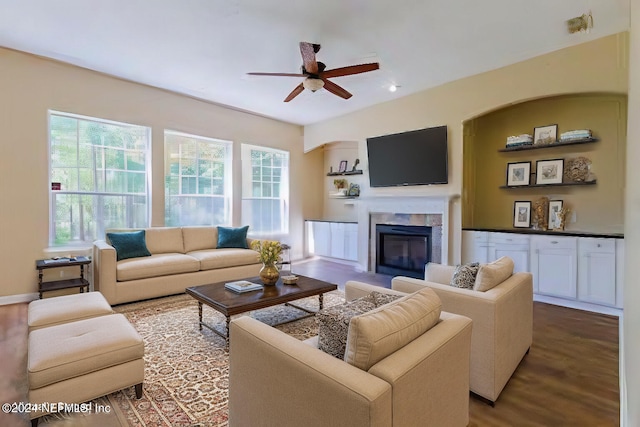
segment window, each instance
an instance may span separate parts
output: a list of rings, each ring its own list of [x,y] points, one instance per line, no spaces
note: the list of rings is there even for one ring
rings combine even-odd
[[[256,234],[265,234],[288,233],[289,187],[289,153],[285,151],[250,145],[242,144],[242,224],[250,224],[250,231]]]
[[[231,223],[231,146],[231,142],[180,133],[171,131],[165,131],[165,224],[169,226],[198,225],[223,225]]]
[[[105,229],[112,228],[146,227],[148,223],[148,167],[149,128],[70,114],[49,111],[50,150],[50,166],[51,182],[60,184],[60,190],[51,190],[50,233],[50,245],[65,245],[79,243],[89,243],[104,236]]]

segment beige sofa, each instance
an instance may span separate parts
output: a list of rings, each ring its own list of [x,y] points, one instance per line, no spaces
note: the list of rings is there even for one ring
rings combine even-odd
[[[533,305],[532,275],[528,273],[515,273],[485,292],[453,287],[449,285],[456,267],[430,263],[427,267],[425,280],[399,276],[392,279],[392,289],[407,293],[428,287],[434,290],[441,299],[443,311],[454,313],[469,317],[473,320],[473,327],[471,347],[471,365],[470,390],[488,401],[493,405],[522,359],[532,345]]]
[[[440,303],[434,292],[428,291],[437,302],[438,312],[425,314],[413,309],[423,306],[424,292],[411,295],[351,319],[344,361],[317,349],[317,339],[301,341],[250,317],[237,318],[231,322],[229,400],[229,426],[303,426],[307,427],[344,426],[467,426],[469,421],[469,361],[471,321],[465,317],[440,311]],[[374,291],[394,292],[362,283],[346,282],[347,299]],[[395,335],[388,330],[395,327],[403,331],[413,330],[417,337],[407,343],[395,342]],[[429,315],[435,325],[424,332],[420,329],[414,330]],[[414,308],[407,307],[407,298],[413,298]]]
[[[216,248],[218,237],[217,227],[154,227],[145,229],[146,245],[152,256],[117,260],[116,251],[106,240],[95,241],[93,247],[94,290],[101,292],[107,300],[112,305],[184,292],[187,287],[257,276],[261,267],[256,252],[250,249],[228,248]],[[247,244],[250,248],[252,239],[247,239]],[[113,231],[133,231],[131,230],[109,230]]]

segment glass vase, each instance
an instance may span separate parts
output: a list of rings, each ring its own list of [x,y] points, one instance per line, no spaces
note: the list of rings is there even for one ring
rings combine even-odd
[[[273,263],[264,263],[259,273],[259,276],[262,282],[266,286],[271,286],[275,285],[279,278],[280,274],[275,262]]]

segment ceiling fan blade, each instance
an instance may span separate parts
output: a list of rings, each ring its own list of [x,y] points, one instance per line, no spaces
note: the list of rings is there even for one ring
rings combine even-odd
[[[322,76],[322,80],[324,81],[324,89],[332,93],[345,99],[348,99],[353,95],[347,91],[343,88],[336,84],[330,81],[323,77]]]
[[[305,75],[297,73],[274,73],[254,72],[249,72],[248,75],[267,76],[277,76],[298,77],[306,77]]]
[[[370,63],[366,64],[362,64],[343,67],[325,71],[322,73],[322,77],[330,78],[333,77],[345,76],[350,75],[362,73],[372,71],[379,69],[379,63]]]
[[[314,74],[318,74],[318,65],[316,61],[315,54],[320,49],[320,45],[306,42],[300,42],[300,50],[303,61],[303,65],[305,70],[309,73]]]
[[[293,89],[293,91],[285,98],[284,102],[288,102],[290,101],[298,95],[304,90],[304,87],[302,83],[301,83]]]

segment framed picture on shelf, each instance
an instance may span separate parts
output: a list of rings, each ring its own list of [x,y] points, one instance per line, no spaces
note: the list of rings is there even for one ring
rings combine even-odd
[[[536,127],[534,129],[534,134],[533,141],[534,145],[544,145],[551,144],[557,142],[557,138],[558,124],[546,125],[548,126]]]
[[[343,173],[347,171],[347,160],[344,160],[340,162],[339,171],[337,172],[342,173]]]
[[[516,228],[529,228],[531,224],[531,205],[532,205],[530,201],[515,201],[514,204],[514,217],[513,226]]]
[[[552,160],[539,160],[536,164],[536,184],[559,184],[563,182],[563,175],[564,159],[556,159]]]
[[[548,224],[548,228],[552,230],[556,230],[561,228],[561,220],[558,214],[561,210],[563,206],[563,200],[553,200],[549,202]]]
[[[525,186],[530,184],[531,166],[531,162],[519,162],[515,163],[508,163],[507,170],[507,179],[506,186]]]

